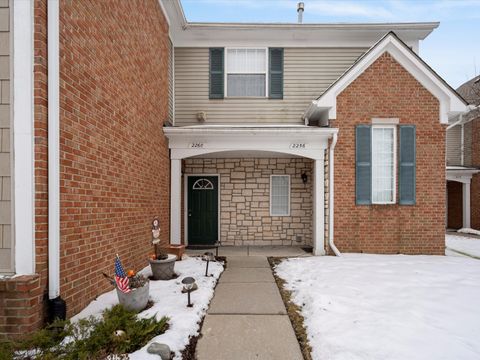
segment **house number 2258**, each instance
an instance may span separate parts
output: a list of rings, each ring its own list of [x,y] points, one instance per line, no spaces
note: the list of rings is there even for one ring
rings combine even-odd
[[[290,146],[291,149],[304,149],[306,148],[306,144],[304,143],[292,143]]]
[[[203,143],[193,142],[195,143],[191,143],[190,146],[192,148],[203,148],[204,146],[204,144]]]

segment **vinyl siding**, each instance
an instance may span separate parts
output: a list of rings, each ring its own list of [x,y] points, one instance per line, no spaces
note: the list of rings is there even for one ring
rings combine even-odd
[[[169,105],[168,114],[168,119],[172,124],[174,121],[174,87],[173,83],[174,77],[174,66],[173,62],[174,60],[173,45],[170,39],[169,41],[169,51],[168,74],[169,78],[168,85],[168,107]]]
[[[464,165],[467,166],[472,166],[472,129],[473,121],[471,121],[465,124],[464,125]]]
[[[206,124],[271,123],[282,123],[303,124],[301,116],[311,101],[315,99],[367,50],[363,48],[284,48],[284,96],[283,100],[263,98],[229,98],[218,100],[209,100],[209,74],[208,70],[209,64],[208,48],[175,48],[175,126],[197,125],[196,114],[201,111],[205,111],[207,116]]]
[[[5,272],[9,273],[13,271],[13,246],[11,230],[11,157],[10,140],[11,136],[10,125],[11,121],[10,116],[10,91],[11,87],[10,76],[10,43],[12,36],[10,29],[10,16],[9,1],[1,1],[0,4],[0,273]]]
[[[457,125],[447,131],[447,137],[446,141],[447,145],[447,165],[451,166],[456,165],[461,165],[461,126]]]

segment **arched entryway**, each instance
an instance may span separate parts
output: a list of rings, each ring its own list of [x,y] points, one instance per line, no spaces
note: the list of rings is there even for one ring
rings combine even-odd
[[[213,199],[197,205],[206,209],[218,198],[218,240],[229,245],[270,245],[311,244],[318,255],[325,253],[325,186],[325,152],[328,147],[328,140],[336,133],[337,129],[302,126],[255,127],[247,126],[194,126],[179,128],[166,128],[165,133],[168,138],[171,151],[171,244],[188,243],[192,235],[192,222],[199,220],[197,227],[210,228],[209,234],[215,231],[211,226],[213,219],[205,219],[194,214],[197,209],[191,206],[192,202],[209,195]],[[194,180],[217,178],[217,197],[210,194],[197,194],[193,187]]]

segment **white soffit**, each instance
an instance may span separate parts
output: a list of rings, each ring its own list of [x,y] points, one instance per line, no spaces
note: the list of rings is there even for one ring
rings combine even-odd
[[[170,29],[170,36],[175,47],[255,46],[308,47],[370,47],[386,33],[393,30],[410,46],[416,51],[418,50],[418,43],[431,33],[440,24],[436,22],[412,23],[382,23],[372,24],[360,23],[356,24],[340,23],[335,24],[283,23],[208,23],[188,22],[186,18],[179,0],[159,0],[169,21]],[[214,11],[214,5],[211,6]]]
[[[395,34],[391,32],[386,35],[368,51],[318,98],[306,114],[310,116],[318,116],[319,113],[324,113],[330,119],[336,119],[336,97],[381,56],[387,52],[401,65],[434,96],[440,101],[440,110],[439,119],[442,124],[447,124],[449,118],[453,117],[468,110],[466,102],[443,80],[424,62],[398,38]]]

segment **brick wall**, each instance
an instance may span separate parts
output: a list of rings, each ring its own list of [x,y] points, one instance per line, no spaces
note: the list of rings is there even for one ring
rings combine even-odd
[[[480,174],[472,176],[471,189],[471,227],[475,229],[480,230]],[[480,168],[480,117],[472,121],[472,165]]]
[[[447,181],[447,194],[448,198],[447,200],[448,208],[448,212],[447,227],[451,229],[459,229],[463,227],[463,184],[459,182],[453,181]]]
[[[260,158],[232,159],[185,159],[184,164],[184,174],[220,174],[220,211],[221,215],[220,226],[220,236],[223,245],[287,245],[312,244],[312,161],[304,158]],[[270,216],[270,178],[271,174],[290,175],[291,191],[290,216]],[[307,173],[308,183],[304,185],[301,178],[303,172]],[[296,236],[301,236],[301,242],[296,241]]]
[[[40,277],[37,275],[26,276],[24,275],[13,278],[5,279],[0,280],[0,339],[7,337],[18,337],[27,333],[41,326],[43,322],[42,313],[38,310],[42,308],[43,289],[40,282]]]
[[[169,164],[167,143],[162,127],[168,116],[168,69],[169,53],[168,26],[157,0],[144,1],[92,2],[60,2],[60,46],[61,166],[60,171],[61,205],[61,294],[67,302],[69,316],[75,314],[101,293],[111,288],[102,276],[102,271],[112,275],[114,255],[118,252],[125,267],[139,269],[148,265],[147,256],[151,251],[151,219],[158,214],[162,230],[161,239],[166,244],[169,238]]]
[[[437,99],[424,88],[399,64],[387,53],[378,59],[337,97],[337,119],[332,125],[340,129],[335,154],[335,241],[340,251],[353,252],[428,254],[444,254],[445,206],[445,127],[439,123],[439,104]],[[355,125],[360,124],[370,124],[373,117],[399,118],[400,124],[415,124],[417,128],[417,157],[416,190],[417,202],[415,206],[384,205],[356,206],[355,201]]]

